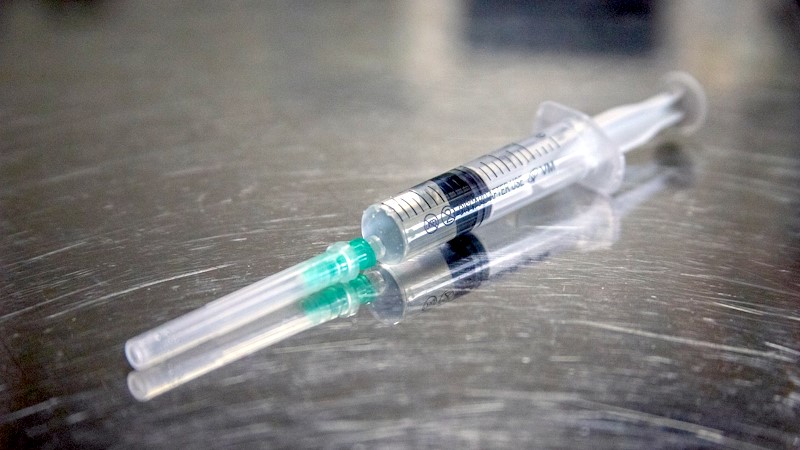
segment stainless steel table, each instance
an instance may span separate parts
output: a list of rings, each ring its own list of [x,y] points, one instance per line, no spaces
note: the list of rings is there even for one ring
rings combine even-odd
[[[800,35],[794,2],[543,2],[526,5],[477,0],[461,2],[57,2],[2,2],[0,11],[0,447],[85,448],[311,447],[800,448]],[[125,339],[320,252],[328,243],[357,236],[363,207],[528,133],[538,102],[552,99],[591,113],[648,96],[664,72],[676,69],[691,71],[707,88],[711,108],[706,126],[691,138],[670,135],[630,156],[627,191],[645,183],[634,178],[655,162],[679,172],[631,208],[604,239],[590,235],[566,248],[520,258],[509,271],[392,326],[375,319],[367,308],[285,340],[143,403],[132,398],[126,386]]]

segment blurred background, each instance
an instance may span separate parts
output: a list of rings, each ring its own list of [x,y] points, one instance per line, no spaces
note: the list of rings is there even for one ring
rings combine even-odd
[[[207,447],[597,447],[608,448],[677,447],[788,448],[800,446],[800,130],[800,7],[794,1],[550,1],[256,2],[36,1],[4,0],[0,8],[0,448]],[[692,137],[671,136],[628,156],[632,168],[652,162],[665,144],[681,154],[692,174],[649,200],[625,217],[618,242],[600,251],[566,252],[540,263],[530,261],[499,281],[394,327],[382,324],[366,313],[325,325],[250,356],[145,404],[134,401],[124,385],[128,367],[121,348],[128,338],[317,253],[329,243],[358,235],[360,215],[365,206],[529,133],[538,103],[552,99],[591,114],[654,94],[664,73],[685,69],[707,89],[710,107],[707,125]]]

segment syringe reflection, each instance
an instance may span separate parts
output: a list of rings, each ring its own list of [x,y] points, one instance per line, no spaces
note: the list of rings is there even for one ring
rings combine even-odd
[[[381,321],[396,324],[415,314],[440,304],[448,302],[523,266],[534,265],[568,250],[588,251],[610,247],[618,238],[621,219],[638,206],[671,184],[685,183],[689,167],[661,166],[654,163],[648,165],[629,167],[628,184],[633,188],[623,191],[612,199],[578,187],[569,188],[520,211],[508,220],[493,223],[472,233],[455,238],[434,251],[428,252],[401,264],[390,266],[381,265],[378,269],[385,284],[382,292],[368,304],[372,312]],[[682,159],[677,149],[664,147],[659,153],[659,158],[681,163]]]
[[[626,185],[633,186],[611,199],[576,186],[569,188],[503,219],[442,245],[438,248],[393,266],[381,265],[362,274],[350,283],[331,286],[295,305],[288,306],[264,318],[143,371],[132,371],[128,377],[128,385],[133,396],[140,400],[148,400],[222,366],[335,318],[353,316],[364,303],[380,321],[396,324],[419,312],[454,299],[521,266],[532,265],[568,250],[587,251],[609,247],[617,240],[621,218],[670,184],[683,183],[690,168],[683,162],[685,158],[677,148],[661,148],[659,157],[679,164],[665,166],[654,163],[629,167]]]

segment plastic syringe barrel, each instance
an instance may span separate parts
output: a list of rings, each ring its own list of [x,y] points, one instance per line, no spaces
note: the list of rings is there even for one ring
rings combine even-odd
[[[573,183],[578,182],[603,194],[610,194],[617,190],[622,180],[625,166],[624,153],[645,142],[664,129],[675,126],[691,131],[699,126],[703,119],[705,110],[705,97],[699,84],[687,74],[673,73],[667,77],[665,91],[642,102],[615,108],[592,118],[578,111],[553,102],[545,102],[539,108],[534,126],[536,133],[528,138],[508,145],[413,187],[366,209],[362,217],[362,235],[366,238],[377,237],[386,251],[380,261],[393,264],[441,244]]]

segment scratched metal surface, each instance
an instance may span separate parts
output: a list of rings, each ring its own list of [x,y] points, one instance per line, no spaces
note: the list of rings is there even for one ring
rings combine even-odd
[[[800,76],[797,15],[793,2],[650,2],[612,9],[582,2],[568,12],[558,3],[503,8],[494,2],[288,3],[35,2],[0,3],[0,447],[389,447],[551,447],[555,448],[800,447]],[[320,251],[329,243],[355,236],[364,206],[527,133],[537,103],[551,99],[591,112],[649,95],[664,72],[678,67],[690,71],[706,86],[710,100],[709,123],[694,137],[673,139],[690,172],[628,213],[615,243],[587,251],[569,250],[525,264],[457,299],[390,327],[365,312],[323,325],[249,356],[143,404],[127,392],[123,342],[130,337]],[[631,166],[644,165],[659,153],[652,146],[631,156]]]

